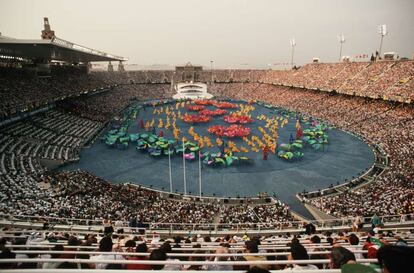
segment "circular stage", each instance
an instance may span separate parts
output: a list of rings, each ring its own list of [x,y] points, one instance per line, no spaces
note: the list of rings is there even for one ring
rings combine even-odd
[[[190,115],[199,116],[200,109],[194,111],[196,103],[188,101],[169,101],[164,103],[143,105],[138,103],[125,110],[124,115],[130,118],[126,121],[113,122],[91,146],[82,150],[79,162],[62,167],[61,169],[83,169],[113,183],[130,182],[165,191],[170,191],[168,155],[163,154],[154,156],[144,149],[138,150],[136,138],[121,146],[118,140],[115,144],[108,140],[109,132],[115,133],[124,125],[130,123],[123,137],[149,135],[153,133],[162,135],[164,140],[173,139],[174,132],[173,125],[180,130],[179,142],[169,145],[170,149],[182,147],[181,137],[185,137],[187,142],[197,143],[194,139],[202,138],[204,146],[200,151],[205,155],[198,161],[198,152],[194,152],[195,160],[186,160],[185,169],[187,194],[199,195],[199,164],[201,162],[202,196],[233,197],[255,197],[259,193],[267,193],[273,195],[290,205],[292,209],[305,214],[304,209],[295,197],[296,193],[321,189],[358,176],[374,163],[375,157],[370,147],[360,139],[348,133],[330,127],[322,122],[274,107],[268,105],[238,101],[232,101],[228,104],[237,105],[235,109],[225,108],[227,102],[221,105],[222,101],[212,105],[201,105],[204,110],[214,111],[220,108],[228,112],[224,115],[212,116],[208,122],[200,123],[186,123],[183,119],[191,120]],[[172,153],[171,158],[172,180],[173,192],[183,193],[184,189],[183,155]],[[237,137],[218,137],[208,132],[208,128],[227,128],[232,125],[241,126],[250,130],[247,138]],[[239,116],[250,117],[252,121],[244,124],[229,124],[222,118],[232,112],[237,112]],[[212,160],[211,155],[219,156],[221,152],[230,153],[234,159],[231,164],[209,164]],[[269,150],[268,159],[263,161],[263,146]],[[302,147],[293,143],[300,143],[297,138],[302,141]],[[244,161],[238,159],[242,157],[249,159]],[[221,139],[225,144],[219,146]],[[278,147],[270,146],[276,142]],[[212,147],[208,147],[208,138]],[[323,132],[318,135],[318,130]]]

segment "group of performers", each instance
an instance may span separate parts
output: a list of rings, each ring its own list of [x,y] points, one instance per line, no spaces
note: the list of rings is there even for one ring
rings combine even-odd
[[[188,117],[192,117],[186,112],[181,112],[185,110],[189,111],[211,113],[214,117],[215,110],[208,110],[206,106],[220,107],[220,115],[228,112],[222,108],[236,109],[223,119],[228,123],[240,123],[244,124],[253,122],[252,112],[255,110],[255,106],[251,104],[223,102],[205,100],[201,101],[186,101],[179,101],[174,104],[152,104],[152,110],[153,118],[145,122],[141,117],[138,126],[148,132],[155,132],[157,127],[159,136],[164,136],[163,130],[171,131],[174,138],[178,141],[183,139],[182,132],[182,128],[177,127],[177,120],[188,121]],[[243,144],[238,146],[235,142],[230,140],[231,136],[217,136],[215,140],[208,136],[204,136],[197,133],[192,125],[187,132],[189,137],[196,143],[198,143],[200,149],[205,147],[212,148],[217,145],[222,153],[230,152],[235,153],[262,152],[262,156],[263,160],[267,160],[270,153],[276,154],[277,150],[277,144],[279,136],[278,131],[279,127],[282,128],[288,123],[288,118],[280,116],[269,117],[263,114],[256,117],[256,120],[264,122],[264,126],[257,127],[261,135],[250,135],[250,127],[248,133],[241,137]],[[212,116],[207,116],[210,121]],[[227,137],[227,142],[222,138]],[[235,137],[240,137],[236,133]]]

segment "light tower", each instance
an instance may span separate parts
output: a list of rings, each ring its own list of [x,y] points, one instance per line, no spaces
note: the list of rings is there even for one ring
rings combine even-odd
[[[378,32],[380,35],[381,36],[380,41],[379,54],[379,58],[381,55],[382,45],[384,36],[388,35],[387,27],[385,24],[383,25],[378,26]]]
[[[290,44],[292,48],[291,55],[291,68],[293,69],[294,53],[294,49],[296,45],[296,42],[294,38],[290,40]]]
[[[44,29],[43,29],[41,34],[41,38],[45,40],[51,40],[54,36],[55,38],[55,33],[51,28],[47,17],[44,17]]]
[[[339,36],[338,34],[338,40],[340,44],[340,50],[339,57],[339,61],[341,61],[342,55],[343,42],[344,44],[345,42],[346,41],[343,33],[342,32]]]

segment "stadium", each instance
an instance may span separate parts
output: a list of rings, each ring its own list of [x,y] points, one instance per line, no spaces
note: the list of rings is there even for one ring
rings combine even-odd
[[[41,39],[29,40],[0,36],[0,243],[2,272],[89,272],[133,270],[201,271],[272,272],[283,270],[306,272],[409,272],[414,249],[414,60],[391,53],[381,54],[381,50],[367,60],[343,58],[338,62],[321,62],[317,57],[310,62],[285,69],[221,69],[190,63],[176,64],[170,69],[132,69],[127,58],[77,44],[56,36],[45,17]],[[292,58],[296,43],[292,40]]]

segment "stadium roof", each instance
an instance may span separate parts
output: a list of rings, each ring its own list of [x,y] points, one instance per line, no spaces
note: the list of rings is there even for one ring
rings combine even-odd
[[[41,59],[63,61],[76,63],[81,62],[117,61],[126,61],[126,58],[109,54],[104,52],[92,49],[55,37],[49,40],[38,40],[16,39],[4,36],[0,36],[0,55],[30,59]]]

